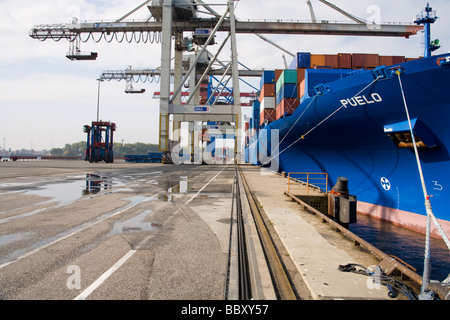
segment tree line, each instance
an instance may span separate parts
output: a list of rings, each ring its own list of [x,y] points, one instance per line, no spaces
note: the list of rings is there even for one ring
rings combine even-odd
[[[149,144],[138,142],[139,143],[128,144],[114,143],[113,148],[115,157],[122,157],[125,155],[146,155],[151,152],[159,152],[159,146],[155,144]],[[64,148],[54,148],[50,150],[50,155],[55,156],[76,157],[79,156],[83,157],[85,155],[86,145],[87,145],[85,141],[75,143],[71,144],[66,144]]]

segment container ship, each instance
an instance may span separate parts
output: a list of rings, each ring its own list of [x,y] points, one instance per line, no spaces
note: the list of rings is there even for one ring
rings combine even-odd
[[[427,216],[426,199],[430,201],[433,214],[446,234],[450,234],[450,210],[448,202],[450,195],[450,129],[450,54],[434,55],[430,54],[439,47],[438,41],[430,41],[430,25],[438,18],[428,5],[426,10],[418,16],[416,23],[425,25],[426,47],[424,57],[410,59],[403,56],[382,56],[378,54],[360,54],[340,53],[333,55],[321,55],[304,52],[298,52],[288,69],[265,71],[262,78],[259,100],[253,103],[251,119],[246,125],[247,131],[245,150],[245,161],[257,165],[267,166],[279,172],[322,172],[328,174],[328,184],[333,186],[339,177],[347,177],[349,192],[357,198],[357,209],[359,213],[366,214],[420,232],[426,233]],[[432,225],[432,236],[439,236],[438,230]],[[422,178],[417,164],[421,165]],[[424,187],[428,190],[425,198]]]

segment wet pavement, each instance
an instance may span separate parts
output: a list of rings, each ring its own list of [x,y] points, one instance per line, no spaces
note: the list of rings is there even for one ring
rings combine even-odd
[[[232,165],[170,165],[117,162],[113,164],[91,164],[81,161],[25,161],[23,162],[0,162],[0,299],[202,299],[224,299],[234,169]]]
[[[230,226],[233,195],[234,165],[168,165],[145,163],[92,164],[81,161],[25,161],[21,162],[0,162],[0,300],[71,300],[75,299],[120,300],[223,300],[225,296],[230,238]],[[374,257],[345,239],[318,219],[308,214],[282,194],[286,184],[286,179],[253,166],[245,166],[243,170],[249,184],[280,238],[280,242],[293,262],[295,279],[304,281],[314,299],[387,299],[386,290],[368,290],[366,279],[356,274],[349,281],[337,270],[336,265],[357,261],[366,266],[377,264]],[[342,255],[335,261],[328,261],[342,251]],[[249,234],[249,238],[258,239],[256,234]]]

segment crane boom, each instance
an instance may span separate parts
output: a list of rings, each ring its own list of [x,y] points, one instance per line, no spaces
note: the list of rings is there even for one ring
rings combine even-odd
[[[255,33],[264,34],[295,34],[328,35],[367,36],[375,36],[408,37],[416,34],[423,29],[423,26],[404,24],[381,24],[379,29],[369,29],[366,24],[338,23],[323,23],[297,22],[277,20],[271,21],[249,21],[235,21],[236,33],[245,34]],[[129,21],[127,22],[98,22],[90,23],[86,22],[71,24],[39,25],[35,26],[31,29],[29,34],[31,38],[43,41],[48,39],[52,39],[56,41],[63,39],[73,41],[76,36],[83,33],[94,34],[99,34],[107,40],[113,38],[115,34],[161,32],[163,23],[154,21]],[[193,32],[199,28],[212,28],[217,23],[217,19],[202,19],[198,21],[174,21],[172,27],[176,29]],[[218,31],[229,31],[230,27],[230,21],[224,21]]]

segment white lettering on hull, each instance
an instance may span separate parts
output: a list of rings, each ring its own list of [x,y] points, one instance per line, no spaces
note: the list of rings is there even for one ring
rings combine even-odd
[[[383,101],[382,97],[377,93],[372,93],[370,97],[366,97],[365,95],[362,95],[347,99],[343,99],[340,101],[342,105],[346,108],[348,107],[346,106],[352,106],[354,107],[368,105],[376,103],[379,103]]]

